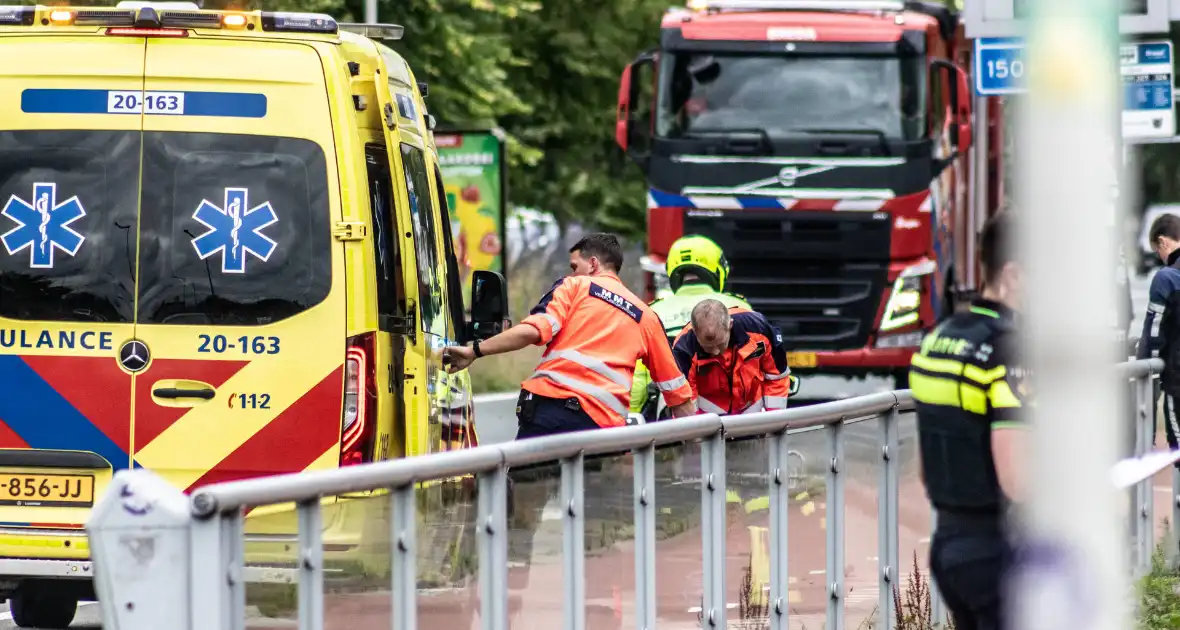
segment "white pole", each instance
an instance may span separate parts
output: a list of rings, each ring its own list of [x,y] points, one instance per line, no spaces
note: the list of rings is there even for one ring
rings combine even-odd
[[[364,19],[365,23],[372,24],[377,23],[377,0],[365,0],[365,17]]]
[[[1128,626],[1125,500],[1113,486],[1108,473],[1117,458],[1119,408],[1116,382],[1110,368],[1116,358],[1104,315],[1117,299],[1110,271],[1115,265],[1115,231],[1107,227],[1116,203],[1111,194],[1115,169],[1119,89],[1117,0],[1035,0],[1029,27],[1027,69],[1029,93],[1018,105],[1016,184],[1019,202],[1021,254],[1027,270],[1025,343],[1037,405],[1028,415],[1033,427],[1030,465],[1032,498],[1023,513],[1028,553],[1013,581],[1017,629],[1122,630]]]

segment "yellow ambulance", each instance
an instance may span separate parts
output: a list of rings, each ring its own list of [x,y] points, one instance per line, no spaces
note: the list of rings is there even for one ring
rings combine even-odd
[[[0,597],[8,597],[19,626],[66,628],[79,600],[93,599],[84,522],[115,470],[146,467],[186,490],[221,481],[350,465],[468,446],[476,442],[468,375],[444,373],[439,349],[498,328],[507,304],[502,276],[485,271],[475,278],[477,323],[466,320],[445,192],[421,87],[403,58],[376,40],[400,38],[401,26],[339,24],[326,15],[199,10],[195,3],[123,3],[113,7],[0,6],[0,59],[27,61],[0,64]],[[324,510],[327,542],[336,529],[345,549],[360,544],[344,507]],[[279,540],[294,530],[286,523],[246,527]],[[248,522],[266,522],[265,510]]]

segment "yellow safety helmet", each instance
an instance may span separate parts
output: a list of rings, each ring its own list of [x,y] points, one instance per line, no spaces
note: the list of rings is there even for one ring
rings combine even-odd
[[[669,283],[674,292],[682,286],[685,275],[690,273],[699,276],[719,292],[723,290],[730,270],[729,264],[723,251],[714,241],[702,235],[687,235],[675,241],[669,249],[666,266]]]

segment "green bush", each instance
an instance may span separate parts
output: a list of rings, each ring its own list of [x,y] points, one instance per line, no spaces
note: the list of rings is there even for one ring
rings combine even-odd
[[[1168,565],[1162,545],[1159,545],[1153,554],[1150,572],[1139,580],[1137,591],[1139,600],[1138,627],[1142,630],[1160,630],[1180,628],[1180,572]]]

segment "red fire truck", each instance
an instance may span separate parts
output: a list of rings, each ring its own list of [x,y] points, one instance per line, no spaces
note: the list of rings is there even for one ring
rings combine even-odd
[[[956,13],[939,3],[892,0],[690,0],[688,8],[669,9],[662,22],[659,47],[642,54],[622,72],[615,138],[648,179],[648,298],[667,289],[662,270],[670,243],[684,234],[704,234],[718,242],[732,265],[728,290],[741,294],[781,330],[793,370],[864,376],[874,374],[902,377],[922,336],[972,288],[966,282],[974,228],[1000,204],[1000,124],[989,125],[986,170],[969,179],[973,125],[969,69],[971,50]],[[990,186],[987,207],[968,213],[972,180]]]

